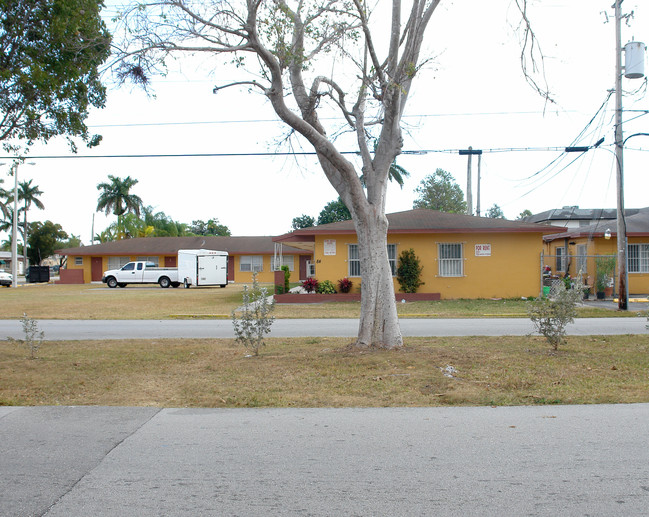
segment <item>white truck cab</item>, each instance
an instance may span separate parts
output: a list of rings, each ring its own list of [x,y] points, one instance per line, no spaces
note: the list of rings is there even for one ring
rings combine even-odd
[[[178,272],[176,268],[161,268],[150,262],[140,261],[134,261],[126,264],[120,269],[104,271],[102,281],[111,288],[120,287],[135,283],[143,284],[147,283],[152,284],[157,283],[163,288],[174,287],[178,287],[180,284],[178,280]]]

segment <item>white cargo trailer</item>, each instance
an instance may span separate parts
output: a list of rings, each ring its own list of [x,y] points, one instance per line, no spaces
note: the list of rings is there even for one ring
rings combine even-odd
[[[178,250],[178,281],[182,283],[186,289],[192,286],[210,286],[219,285],[225,288],[228,282],[228,253],[223,251],[219,251],[200,249],[195,250]]]

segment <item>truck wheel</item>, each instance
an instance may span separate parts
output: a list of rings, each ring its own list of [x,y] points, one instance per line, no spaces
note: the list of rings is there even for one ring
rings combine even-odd
[[[115,288],[119,285],[118,284],[117,280],[113,277],[109,277],[106,281],[107,284],[109,288]]]
[[[170,287],[171,283],[169,278],[164,276],[159,279],[159,284],[161,288],[166,288]]]

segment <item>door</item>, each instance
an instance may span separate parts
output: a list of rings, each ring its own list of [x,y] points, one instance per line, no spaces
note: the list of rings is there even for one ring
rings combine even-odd
[[[142,262],[134,263],[136,262],[130,262],[123,266],[117,273],[117,281],[120,283],[141,283],[143,279],[144,269]]]
[[[176,267],[177,265],[177,260],[175,256],[165,256],[164,259],[164,267]]]
[[[307,264],[311,257],[306,255],[300,255],[299,260],[299,280],[302,281],[306,280],[308,276],[307,265]]]
[[[226,257],[221,255],[207,255],[198,257],[198,271],[199,285],[222,285],[227,283],[227,274]]]
[[[235,278],[234,279],[235,264],[235,260],[234,256],[230,255],[229,257],[228,255],[228,281],[230,281],[234,282]]]
[[[101,281],[103,274],[103,266],[102,257],[91,257],[91,281],[96,282]]]

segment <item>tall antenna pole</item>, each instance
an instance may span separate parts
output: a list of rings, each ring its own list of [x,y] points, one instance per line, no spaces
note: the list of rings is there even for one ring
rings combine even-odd
[[[615,151],[617,167],[616,179],[617,183],[617,255],[618,277],[618,310],[628,310],[627,271],[627,246],[626,223],[624,217],[623,152],[624,146],[622,126],[622,72],[621,21],[621,5],[623,0],[615,0],[615,7],[616,66],[615,73],[615,88],[616,98],[615,121]]]
[[[467,188],[466,192],[467,204],[467,215],[473,215],[473,209],[472,186],[472,148],[470,145],[468,149],[467,175]]]
[[[467,190],[466,194],[467,200],[467,214],[473,215],[472,184],[472,175],[471,171],[472,155],[476,155],[481,156],[483,150],[474,150],[470,145],[467,149],[459,149],[459,155],[464,155],[468,156],[467,175]],[[479,214],[479,199],[478,200],[478,216]],[[478,167],[480,167],[480,160],[478,163]]]
[[[481,170],[481,154],[478,154],[478,158],[477,181],[477,192],[476,211],[476,215],[480,218],[481,212],[480,196]]]

